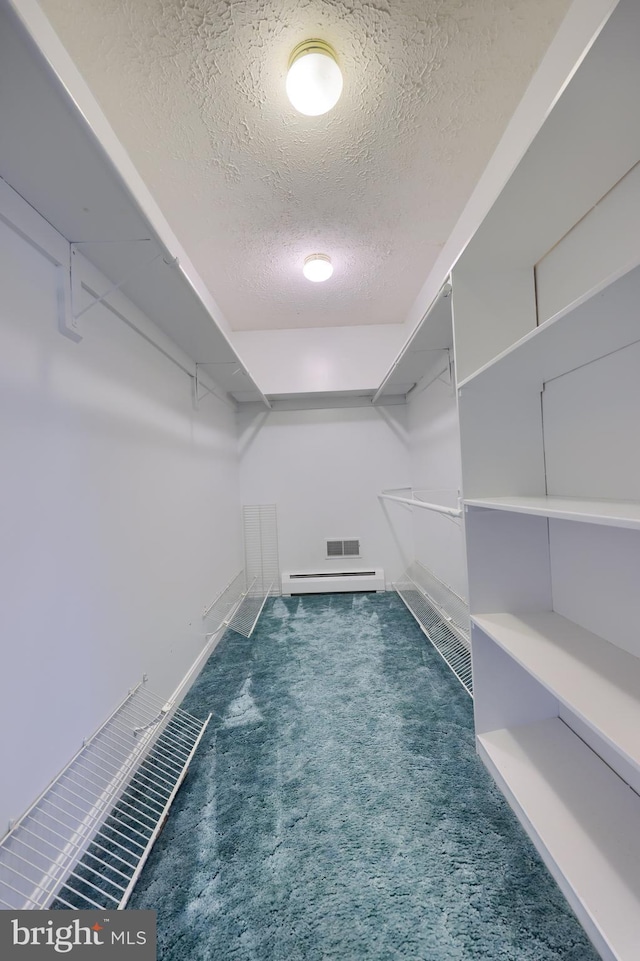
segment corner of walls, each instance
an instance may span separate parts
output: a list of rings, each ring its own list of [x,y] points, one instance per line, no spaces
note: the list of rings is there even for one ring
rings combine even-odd
[[[254,411],[239,413],[240,478],[243,504],[272,503],[277,504],[281,570],[301,571],[384,568],[388,586],[397,578],[412,558],[410,516],[402,511],[392,513],[377,496],[383,488],[406,485],[409,474],[409,452],[405,407],[377,408],[369,407],[287,411]],[[353,538],[361,539],[362,556],[355,560],[326,558],[326,538]]]
[[[296,394],[314,392],[370,390],[378,387],[387,371],[390,361],[398,354],[404,339],[403,325],[390,324],[346,327],[309,328],[305,329],[236,331],[232,336],[233,345],[246,361],[264,394]]]

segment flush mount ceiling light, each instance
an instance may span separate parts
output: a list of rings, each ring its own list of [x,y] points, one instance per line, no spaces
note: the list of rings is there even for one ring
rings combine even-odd
[[[286,82],[286,92],[292,104],[300,113],[310,116],[317,116],[325,113],[334,107],[342,93],[343,79],[333,49],[323,41],[315,39],[304,41],[296,46],[291,54]]]
[[[329,256],[322,254],[312,254],[305,258],[303,269],[304,276],[309,280],[315,282],[321,282],[330,278],[333,272],[333,268]]]

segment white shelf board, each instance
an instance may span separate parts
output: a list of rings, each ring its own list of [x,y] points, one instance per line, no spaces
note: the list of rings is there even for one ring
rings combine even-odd
[[[374,403],[383,396],[407,393],[419,382],[426,373],[442,367],[453,345],[451,294],[450,284],[446,283],[440,291],[420,323],[409,338],[389,369],[375,395]]]
[[[640,149],[640,127],[628,121],[637,112],[637,91],[640,80],[640,62],[637,56],[637,39],[640,20],[640,9],[634,0],[625,0],[610,6],[611,17],[579,60],[572,76],[548,114],[513,174],[461,257],[461,262],[481,271],[497,271],[496,282],[508,266],[531,266],[539,262],[637,161]],[[585,14],[586,3],[572,5],[571,15]]]
[[[602,281],[470,375],[459,382],[459,388],[482,383],[488,375],[490,379],[503,378],[509,383],[533,384],[539,388],[546,382],[638,341],[639,337],[637,304],[640,299],[640,267],[636,258]]]
[[[602,499],[587,499],[575,497],[550,495],[548,496],[513,496],[465,499],[465,506],[527,514],[588,523],[599,525],[635,529],[640,529],[640,502],[632,501],[621,501]]]
[[[473,616],[472,621],[497,644],[615,750],[640,771],[640,660],[632,655],[554,612],[541,612],[530,614],[495,613]]]
[[[566,308],[570,311],[579,305],[581,293],[591,287],[586,299],[640,262],[640,248],[636,229],[638,193],[632,184],[638,174],[629,176],[640,155],[640,127],[628,121],[637,111],[634,98],[640,81],[640,61],[636,54],[640,7],[634,0],[623,0],[611,7],[612,16],[582,60],[492,208],[462,254],[453,274],[458,368],[461,385],[479,374],[511,345],[524,343],[525,332]],[[536,269],[539,319],[529,324],[526,310],[511,308],[510,287],[524,273],[533,282]],[[456,288],[466,274],[471,286],[482,277],[477,294],[467,306],[464,297],[456,303]],[[557,360],[564,363],[562,350]]]
[[[640,935],[640,798],[621,780],[557,717],[520,727],[495,731],[478,737],[478,751],[510,802],[603,958],[619,961],[637,961]]]
[[[81,244],[80,252],[114,284],[126,280],[121,291],[196,363],[205,364],[208,376],[232,396],[241,391],[244,397],[269,405],[232,345],[224,316],[127,155],[100,108],[36,3],[27,2],[0,4],[0,110],[3,138],[1,177],[68,241]]]

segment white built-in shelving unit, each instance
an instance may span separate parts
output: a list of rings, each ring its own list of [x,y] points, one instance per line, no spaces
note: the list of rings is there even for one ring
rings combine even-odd
[[[620,0],[599,33],[495,203],[453,268],[453,311],[472,638],[475,719],[479,753],[531,837],[603,958],[631,961],[639,956],[640,936],[640,595],[637,588],[640,555],[640,268],[640,152],[637,93],[640,86],[640,5]]]

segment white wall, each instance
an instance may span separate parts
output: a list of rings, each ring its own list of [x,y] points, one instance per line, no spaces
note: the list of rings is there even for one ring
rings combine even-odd
[[[309,329],[235,332],[232,336],[234,346],[243,358],[265,394],[292,394],[313,391],[352,391],[376,389],[384,378],[391,362],[403,345],[406,335],[403,325],[318,328]]]
[[[277,504],[281,570],[305,571],[384,567],[388,586],[412,559],[410,522],[402,510],[380,501],[377,495],[383,488],[407,486],[409,473],[408,442],[406,431],[406,409],[402,407],[384,408],[364,408],[246,413],[240,415],[241,492],[244,504],[273,503]],[[362,556],[357,561],[326,558],[326,538],[361,537]]]
[[[639,501],[640,497],[640,451],[637,441],[640,412],[640,344],[636,342],[571,371],[546,384],[543,394],[545,457],[548,491],[552,495]],[[640,567],[640,544],[636,531],[559,521],[549,523],[554,610],[639,657],[640,643],[637,627],[640,616],[640,600],[636,584]]]
[[[640,449],[637,441],[640,412],[640,382],[637,374],[640,364],[640,343],[636,342],[547,382],[542,396],[543,404],[545,458],[548,493],[554,495],[629,500],[640,500]],[[637,318],[637,306],[633,307]]]
[[[410,397],[408,420],[411,449],[411,485],[417,489],[428,489],[434,492],[428,499],[452,507],[458,506],[456,492],[461,487],[460,438],[455,387],[448,382],[448,373],[422,390],[419,384]],[[462,521],[417,508],[407,508],[413,515],[413,536],[415,557],[464,598],[468,598],[464,535]]]
[[[98,305],[85,315],[85,338],[77,345],[57,332],[55,267],[39,252],[0,221],[0,425],[1,451],[0,544],[2,668],[0,706],[0,831],[27,806],[146,671],[150,689],[169,696],[205,646],[199,632],[202,609],[242,565],[235,419],[233,411],[210,397],[194,412],[188,375],[106,308]]]
[[[640,567],[640,544],[636,531],[564,521],[553,520],[549,522],[550,534],[550,550],[553,592],[553,610],[636,656],[640,658],[640,639],[637,628],[640,615],[640,603],[637,586]]]

